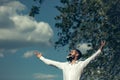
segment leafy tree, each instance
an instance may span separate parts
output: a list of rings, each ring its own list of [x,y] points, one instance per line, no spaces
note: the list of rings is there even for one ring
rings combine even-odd
[[[62,6],[56,6],[57,10],[60,11],[60,15],[55,17],[55,18],[58,22],[55,25],[56,28],[58,28],[58,34],[59,38],[57,42],[56,40],[56,46],[54,47],[66,46],[64,45],[69,45],[69,48],[72,49],[76,47],[76,45],[82,42],[88,43],[92,43],[92,46],[95,51],[98,48],[98,45],[102,39],[107,41],[106,47],[104,49],[103,53],[99,58],[94,61],[85,69],[84,74],[82,78],[82,80],[91,80],[96,80],[94,79],[103,80],[118,80],[120,79],[119,74],[120,76],[120,57],[119,59],[120,55],[120,45],[120,22],[119,24],[120,18],[120,1],[118,0],[76,0],[61,0]],[[88,53],[90,53],[95,52],[92,50],[88,51]]]
[[[94,51],[94,50],[98,49],[99,44],[101,40],[106,40],[107,43],[103,51],[103,55],[102,53],[97,59],[90,63],[84,71],[83,75],[81,79],[82,80],[120,80],[120,61],[120,45],[120,21],[120,0],[60,0],[62,6],[56,6],[57,9],[60,13],[60,15],[56,16],[55,19],[57,21],[55,25],[55,26],[58,30],[58,41],[55,42],[56,45],[55,46],[56,48],[61,47],[68,45],[69,47],[69,49],[71,49],[75,48],[77,44],[82,43],[92,43],[92,46],[94,48],[88,51],[89,55],[85,55],[85,58],[91,55]],[[31,9],[30,16],[34,17],[37,14],[39,14],[41,3],[45,0],[33,0],[36,2],[40,2],[40,4],[38,6],[37,3]]]

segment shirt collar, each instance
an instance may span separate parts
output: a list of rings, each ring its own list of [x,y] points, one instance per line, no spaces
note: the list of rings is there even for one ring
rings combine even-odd
[[[75,64],[76,64],[80,61],[77,60],[76,62],[75,60]],[[70,64],[70,61],[67,62]]]

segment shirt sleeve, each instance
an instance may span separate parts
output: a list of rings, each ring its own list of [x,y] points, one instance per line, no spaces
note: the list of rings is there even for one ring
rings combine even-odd
[[[101,52],[100,48],[98,51],[88,58],[84,61],[83,62],[83,67],[86,67],[90,61],[94,60]]]
[[[56,61],[44,58],[42,55],[40,58],[41,62],[42,60],[45,64],[50,65],[56,67],[60,69],[63,69],[63,63],[61,62]]]

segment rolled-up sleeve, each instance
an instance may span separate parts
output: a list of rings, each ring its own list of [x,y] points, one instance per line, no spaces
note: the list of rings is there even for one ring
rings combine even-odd
[[[56,61],[44,58],[42,55],[40,58],[41,62],[42,60],[45,64],[50,65],[56,67],[60,69],[63,69],[63,63],[61,62]]]
[[[83,62],[83,67],[86,67],[90,61],[94,60],[101,52],[100,48],[98,51],[88,58],[84,61]]]

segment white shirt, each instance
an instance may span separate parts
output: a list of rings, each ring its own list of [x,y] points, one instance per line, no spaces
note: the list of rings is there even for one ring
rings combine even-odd
[[[100,49],[90,57],[83,61],[76,61],[76,63],[75,64],[71,64],[68,62],[60,62],[47,59],[42,56],[40,58],[43,62],[49,65],[55,66],[56,67],[62,70],[63,72],[63,80],[80,80],[81,75],[83,71],[83,70],[91,60],[95,59],[95,57],[99,55],[101,51]]]

